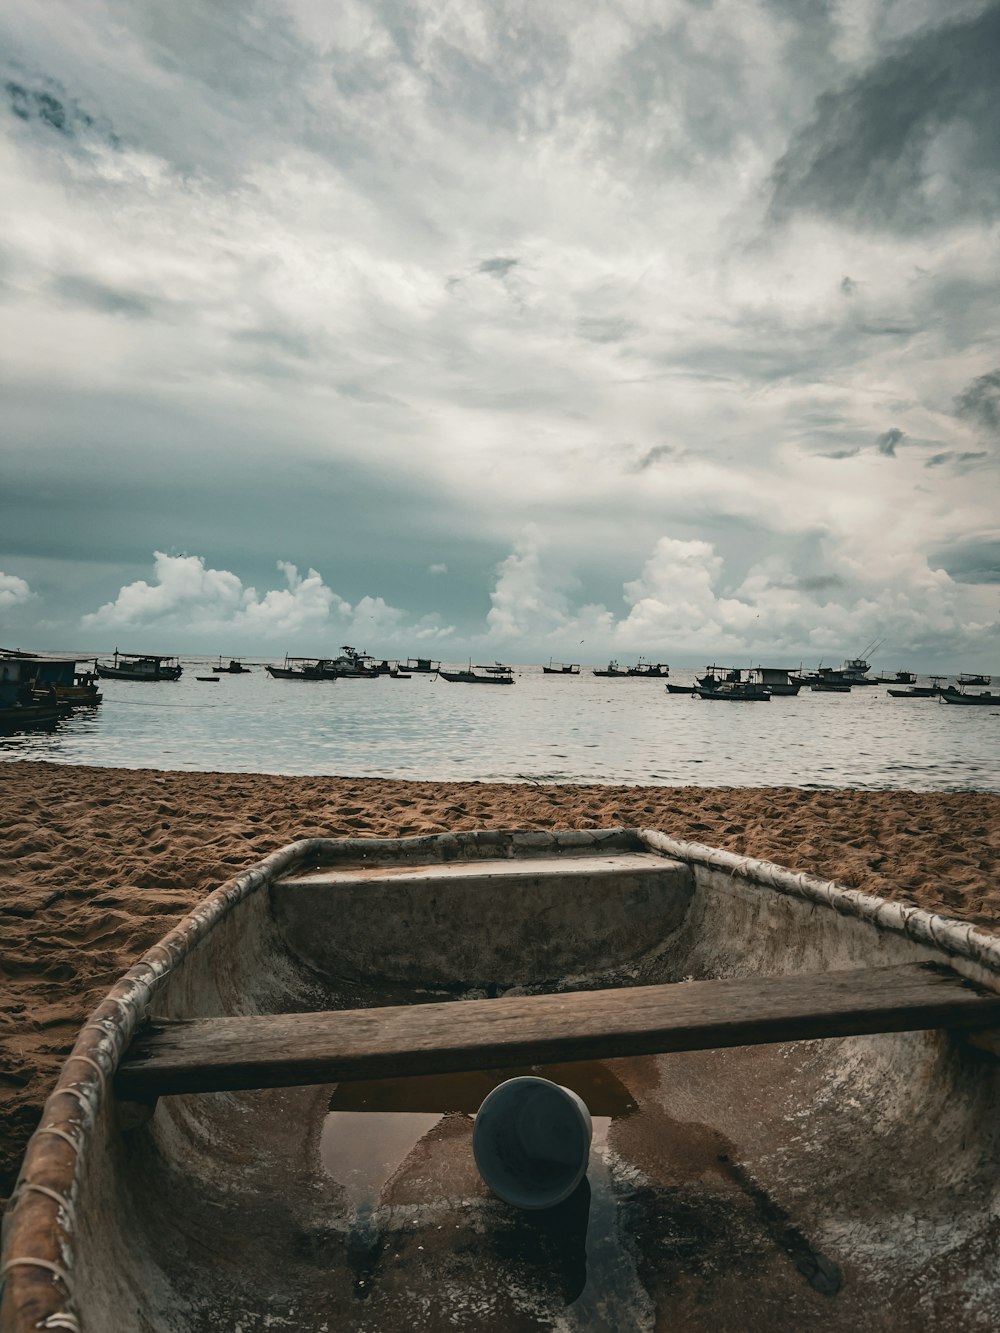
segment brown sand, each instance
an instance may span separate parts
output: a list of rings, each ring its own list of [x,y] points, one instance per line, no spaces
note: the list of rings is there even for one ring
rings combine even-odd
[[[485,828],[585,828],[638,825],[815,873],[1000,931],[1000,795],[730,788],[726,789],[407,782],[391,780],[137,771],[12,762],[0,764],[3,830],[0,870],[0,980],[4,986],[0,1011],[0,1197],[8,1197],[21,1155],[54,1077],[84,1018],[118,976],[196,902],[231,875],[288,842],[307,836],[395,836]]]

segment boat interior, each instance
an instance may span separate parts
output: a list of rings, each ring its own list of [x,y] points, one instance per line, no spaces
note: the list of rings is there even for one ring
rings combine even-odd
[[[379,1076],[203,1091],[142,1089],[143,1036],[200,1021],[422,1005],[454,1007],[457,1025],[469,1004],[669,985],[698,997],[697,982],[821,976],[884,969],[945,962],[968,998],[1000,993],[1000,946],[978,931],[756,862],[632,829],[565,833],[475,833],[393,840],[306,840],[225,886],[134,968],[117,1010],[138,1006],[135,1023],[98,1014],[67,1066],[49,1112],[78,1117],[71,1235],[73,1291],[66,1308],[91,1333],[201,1333],[208,1330],[627,1329],[978,1329],[995,1324],[1000,1306],[1000,1062],[990,1044],[945,1027],[635,1053],[574,1058],[489,1066],[489,1046],[445,1069],[429,1050],[394,1076],[391,1060]],[[594,1130],[588,1177],[566,1203],[534,1214],[494,1198],[478,1175],[470,1146],[475,1112],[487,1094],[513,1072],[540,1074],[577,1092],[590,1109]],[[70,1107],[67,1086],[90,1087],[87,1060],[107,1077]]]

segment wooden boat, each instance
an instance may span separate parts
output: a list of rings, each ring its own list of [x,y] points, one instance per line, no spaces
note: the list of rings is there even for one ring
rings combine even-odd
[[[243,664],[241,660],[237,659],[229,659],[228,664],[224,664],[221,654],[219,660],[217,667],[213,668],[216,673],[237,674],[248,674],[252,672],[252,669]]]
[[[669,666],[664,663],[648,663],[640,660],[635,666],[628,669],[627,674],[632,677],[655,679],[665,679],[669,674]]]
[[[711,688],[697,688],[695,692],[696,696],[703,699],[743,702],[771,701],[771,692],[769,688],[753,680],[731,682],[722,682]]]
[[[637,829],[600,831],[463,833],[397,840],[301,840],[223,884],[125,974],[81,1030],[28,1147],[4,1231],[2,1332],[146,1333],[537,1328],[827,1330],[946,1328],[952,1333],[995,1327],[1000,1306],[999,938],[977,928],[764,863]],[[472,1164],[471,1118],[488,1090],[524,1066],[579,1092],[595,1120],[588,1180],[551,1213],[522,1214],[490,1194]]]
[[[601,677],[615,677],[635,679],[665,679],[669,674],[669,665],[662,663],[647,663],[640,660],[634,667],[622,668],[616,660],[610,661],[606,669],[593,669],[593,675]]]
[[[762,685],[768,688],[772,696],[796,696],[801,688],[801,682],[790,668],[778,668],[757,666],[753,672],[753,677]]]
[[[668,682],[665,687],[667,693],[681,695],[693,695],[701,688],[697,685],[686,686]]]
[[[556,663],[550,658],[550,664],[542,668],[543,674],[562,675],[580,675],[580,664],[568,663]]]
[[[979,673],[960,673],[957,678],[957,682],[960,687],[968,685],[975,686],[989,686],[992,681],[991,675]]]
[[[810,689],[814,692],[843,693],[849,693],[852,687],[852,683],[842,680],[829,678],[821,679],[810,681]]]
[[[882,674],[875,677],[877,683],[892,685],[910,685],[915,684],[917,678],[915,673],[907,670],[897,670],[889,674]]]
[[[444,679],[452,683],[466,683],[500,685],[513,685],[515,681],[512,668],[498,663],[489,665],[477,664],[474,668],[471,663],[467,668],[456,671],[439,670],[438,674]]]
[[[14,701],[8,697],[11,686],[27,685],[34,694],[34,703],[44,706],[52,702],[77,706],[93,706],[102,703],[103,696],[96,683],[96,670],[77,670],[79,659],[63,657],[49,657],[37,654],[11,650],[0,650],[0,706],[8,706]]]
[[[334,681],[340,678],[340,674],[334,667],[331,659],[294,657],[287,654],[281,667],[266,663],[265,670],[273,679],[311,681]]]
[[[415,658],[408,658],[403,668],[406,673],[415,674],[435,674],[440,670],[441,662],[437,660],[417,657]]]
[[[121,653],[115,648],[112,664],[97,662],[96,670],[99,677],[106,679],[116,679],[145,682],[158,681],[175,681],[181,677],[182,668],[176,657],[146,654],[131,654]]]
[[[605,677],[628,678],[630,674],[628,669],[620,667],[619,663],[614,659],[609,661],[608,668],[602,669],[593,668],[591,673],[598,677]]]
[[[204,683],[219,683],[220,677],[215,675],[207,676],[198,675],[200,676],[196,676],[196,681]]]
[[[957,687],[953,685],[941,685],[940,681],[944,680],[944,677],[934,676],[929,678],[932,683],[928,686],[913,686],[902,689],[887,688],[887,693],[890,697],[899,698],[936,698],[941,695],[955,693]]]
[[[0,734],[11,735],[22,731],[48,728],[71,715],[74,704],[67,702],[36,702],[29,704],[0,705]]]

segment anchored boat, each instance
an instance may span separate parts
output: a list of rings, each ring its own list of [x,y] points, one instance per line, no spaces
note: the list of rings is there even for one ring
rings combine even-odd
[[[116,679],[145,682],[154,681],[175,681],[181,677],[182,668],[177,658],[172,656],[121,653],[116,647],[112,663],[95,663],[97,675],[103,679]]]
[[[453,671],[439,670],[440,677],[451,683],[467,683],[497,685],[513,685],[515,681],[512,668],[500,663],[486,665],[480,664],[473,667],[470,660],[468,668]]]
[[[225,883],[130,969],[82,1028],[27,1150],[5,1231],[2,1333],[56,1328],[86,1333],[367,1330],[552,1328],[832,1330],[996,1327],[1000,1313],[1000,1115],[1000,939],[975,928],[787,870],[640,829],[464,833],[395,840],[301,840]],[[493,1196],[477,1172],[470,1141],[479,1103],[514,1070],[543,1076],[581,1096],[594,1123],[588,1175],[565,1204],[526,1214]]]

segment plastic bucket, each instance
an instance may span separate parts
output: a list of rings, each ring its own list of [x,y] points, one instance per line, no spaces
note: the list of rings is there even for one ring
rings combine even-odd
[[[497,1086],[484,1100],[475,1119],[472,1140],[474,1157],[481,1176],[490,1189],[504,1201],[522,1209],[545,1209],[567,1200],[586,1175],[593,1125],[587,1105],[571,1090],[544,1078],[525,1076],[511,1079]]]

